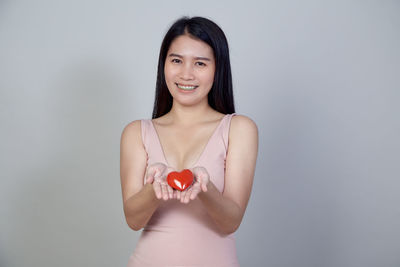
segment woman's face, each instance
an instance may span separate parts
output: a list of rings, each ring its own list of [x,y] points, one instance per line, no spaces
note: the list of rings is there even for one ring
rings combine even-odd
[[[166,84],[174,100],[186,105],[190,105],[198,103],[202,101],[208,101],[207,96],[213,84],[215,69],[215,61],[212,48],[206,43],[197,39],[192,38],[187,35],[181,35],[174,39],[168,50],[164,69]]]

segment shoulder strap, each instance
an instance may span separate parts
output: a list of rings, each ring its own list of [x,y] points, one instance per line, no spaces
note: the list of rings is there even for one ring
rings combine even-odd
[[[226,151],[227,151],[229,143],[229,137],[230,123],[233,116],[238,115],[235,113],[231,113],[233,114],[228,114],[228,116],[224,119],[226,119],[223,126],[223,130],[222,135],[223,133],[223,139]]]
[[[148,130],[148,121],[146,119],[142,119],[140,120],[141,122],[141,134],[142,142],[146,150],[147,150],[147,138],[146,138]]]

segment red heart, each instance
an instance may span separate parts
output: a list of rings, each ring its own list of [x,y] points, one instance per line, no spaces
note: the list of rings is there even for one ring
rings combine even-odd
[[[168,174],[167,179],[168,184],[173,188],[179,190],[179,191],[183,191],[189,187],[193,182],[194,176],[193,178],[193,174],[189,169],[185,169],[180,172],[178,172],[174,171]]]

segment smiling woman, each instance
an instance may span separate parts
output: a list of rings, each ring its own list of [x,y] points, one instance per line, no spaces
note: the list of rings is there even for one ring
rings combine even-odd
[[[207,96],[212,86],[214,80],[215,62],[212,48],[204,42],[194,38],[186,34],[178,37],[173,41],[167,53],[168,55],[164,69],[166,83],[170,93],[176,101],[182,101],[182,103],[193,104],[201,100],[207,101]],[[190,92],[190,97],[181,98],[182,92],[185,97]]]
[[[176,21],[171,27],[164,38],[160,51],[155,100],[152,119],[135,120],[126,126],[121,136],[121,182],[124,211],[127,223],[134,231],[143,230],[135,250],[129,259],[128,267],[143,266],[239,266],[237,257],[234,233],[239,227],[246,209],[252,187],[258,148],[258,132],[256,124],[248,117],[236,114],[234,106],[228,44],[223,31],[211,20],[200,17],[189,18],[185,17]],[[171,181],[179,185],[185,181],[185,187],[174,186]]]

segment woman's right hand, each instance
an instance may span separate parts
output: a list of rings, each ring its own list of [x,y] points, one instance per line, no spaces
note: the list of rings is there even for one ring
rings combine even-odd
[[[157,199],[161,199],[162,197],[165,201],[166,200],[174,198],[174,195],[173,188],[168,185],[167,180],[167,175],[172,171],[174,171],[173,168],[167,166],[167,165],[158,162],[148,166],[147,170],[146,179],[146,184],[148,183],[153,185],[153,188],[156,195]]]

